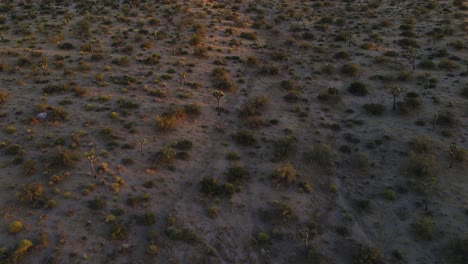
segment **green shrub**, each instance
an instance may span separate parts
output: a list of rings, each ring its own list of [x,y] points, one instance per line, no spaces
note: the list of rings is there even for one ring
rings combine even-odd
[[[316,97],[320,100],[328,102],[332,104],[339,103],[337,102],[341,101],[341,97],[339,94],[339,90],[333,87],[330,87],[325,90],[321,91],[319,95]]]
[[[240,36],[241,38],[253,41],[257,39],[257,33],[255,32],[241,32]]]
[[[444,59],[446,58],[442,59],[441,59],[438,64],[438,68],[450,71],[456,70],[460,68],[460,66],[455,62],[449,59]]]
[[[249,176],[248,171],[243,167],[238,165],[234,165],[236,166],[229,167],[226,172],[225,174],[226,174],[228,182],[232,183],[236,183],[238,184],[247,180]]]
[[[331,145],[323,143],[320,143],[315,145],[311,151],[307,152],[304,153],[304,157],[306,162],[309,163],[315,163],[321,166],[327,167],[333,165],[335,154],[333,150]]]
[[[372,103],[370,104],[364,104],[363,107],[366,112],[371,115],[377,115],[375,116],[382,115],[385,110],[385,106],[381,104],[378,104]]]
[[[264,110],[265,109],[269,102],[268,98],[264,96],[256,96],[243,104],[240,108],[239,111],[239,115],[244,117],[247,116],[256,116],[261,115],[263,109]]]
[[[271,64],[268,64],[264,65],[260,68],[259,73],[262,75],[267,75],[274,76],[279,75],[280,71],[280,67],[277,65]]]
[[[105,208],[106,206],[106,201],[102,198],[96,198],[94,199],[89,201],[88,203],[88,207],[93,210],[101,210]]]
[[[192,149],[193,145],[193,143],[189,140],[181,140],[176,142],[172,144],[171,143],[171,147],[179,150],[188,150]]]
[[[353,77],[358,77],[360,73],[360,68],[359,64],[351,63],[346,63],[340,68],[340,72],[343,74]]]
[[[12,259],[13,263],[17,263],[22,257],[33,245],[33,244],[30,240],[24,239],[18,243],[16,250],[13,252]]]
[[[413,222],[411,226],[414,233],[417,237],[423,240],[432,240],[433,238],[433,226],[432,217],[428,216],[423,216],[416,218]]]
[[[226,155],[226,159],[232,161],[236,161],[240,160],[241,157],[235,152],[231,152]]]
[[[139,103],[137,102],[130,101],[123,98],[120,98],[117,102],[119,106],[120,107],[126,109],[135,109],[139,107]]]
[[[156,123],[159,130],[163,132],[166,132],[170,130],[174,129],[177,121],[177,119],[175,116],[171,115],[164,115],[162,116],[157,116],[156,119]]]
[[[17,197],[21,202],[30,204],[35,205],[39,205],[43,203],[44,199],[44,188],[42,184],[40,183],[31,183],[21,187],[19,191],[16,193]]]
[[[209,217],[213,219],[217,217],[219,214],[219,208],[215,206],[211,207],[207,210],[207,212]]]
[[[369,92],[366,85],[360,82],[352,82],[348,88],[348,91],[354,95],[359,96],[366,96]]]
[[[234,134],[232,134],[232,137],[236,143],[237,144],[244,146],[253,146],[256,142],[256,140],[252,132],[248,131],[245,131],[241,130]]]
[[[396,200],[396,194],[394,190],[392,188],[388,187],[386,188],[385,189],[383,195],[386,200],[392,201]]]
[[[376,248],[374,248],[370,246],[365,245],[361,245],[360,247],[358,259],[357,263],[364,264],[377,264],[382,262],[381,257],[381,251]]]
[[[176,151],[171,148],[167,147],[164,148],[155,154],[155,159],[157,162],[165,164],[169,164],[173,163],[176,157]]]
[[[411,174],[417,177],[427,177],[433,174],[436,167],[436,160],[434,155],[432,154],[419,154],[413,151],[410,152],[409,165],[409,169]]]
[[[35,160],[33,159],[29,159],[31,160],[26,161],[23,166],[23,173],[25,176],[29,176],[33,174],[37,171],[37,165]]]
[[[7,93],[5,92],[0,92],[0,104],[2,104],[6,102],[7,97]],[[0,71],[1,73],[1,69]]]
[[[114,240],[120,240],[118,241],[124,240],[127,238],[128,234],[127,228],[123,225],[119,224],[112,226],[111,234],[111,238]]]
[[[137,217],[137,223],[141,225],[151,225],[156,223],[156,217],[154,213],[148,212],[144,214]]]
[[[291,135],[287,135],[287,136],[275,141],[273,145],[273,159],[276,161],[284,160],[290,157],[293,153],[295,151],[296,145],[297,140],[295,136]]]
[[[7,155],[22,155],[24,152],[23,148],[20,145],[16,144],[12,144],[7,147],[6,148],[4,152]]]
[[[457,121],[456,116],[453,112],[449,111],[444,111],[438,114],[437,123],[437,125],[439,125],[447,127],[453,127],[457,125],[458,123],[458,119]]]
[[[15,234],[21,231],[23,227],[23,223],[20,221],[14,221],[10,223],[8,227],[8,233],[11,234]]]
[[[222,68],[218,67],[214,69],[213,70],[211,74],[211,80],[214,88],[219,90],[226,91],[235,91],[237,88],[234,82],[229,78],[227,69]]]
[[[418,154],[431,154],[432,152],[432,141],[430,137],[422,135],[415,138],[410,142],[410,146],[412,151]]]
[[[282,163],[277,166],[273,174],[273,179],[275,183],[283,185],[288,185],[296,181],[297,177],[296,171],[294,167],[291,163]]]
[[[449,246],[448,247],[450,255],[450,260],[454,262],[451,263],[458,264],[467,263],[468,261],[468,238],[462,238],[456,237],[449,242]]]
[[[356,154],[352,156],[350,161],[353,168],[365,171],[369,168],[370,163],[369,159],[370,160],[369,156],[365,153],[356,153]]]
[[[260,232],[258,233],[257,233],[255,237],[255,241],[259,244],[264,244],[268,242],[269,242],[270,238],[269,234],[265,232]]]
[[[468,98],[468,86],[465,86],[465,87],[461,89],[461,95],[466,98]]]
[[[48,167],[52,169],[63,169],[70,168],[74,166],[75,161],[79,159],[75,152],[59,147],[57,147],[53,153],[48,157],[46,159],[48,163]]]

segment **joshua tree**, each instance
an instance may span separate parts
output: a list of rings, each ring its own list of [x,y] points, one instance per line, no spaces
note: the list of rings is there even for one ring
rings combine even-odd
[[[301,233],[302,239],[304,242],[304,244],[307,251],[308,248],[309,232],[309,231],[308,227],[307,229],[306,227],[305,230]]]
[[[213,95],[217,100],[217,105],[218,117],[220,114],[220,101],[223,96],[224,96],[224,92],[219,90],[215,90],[213,93]]]
[[[425,209],[427,212],[428,208],[428,205],[430,197],[431,194],[436,183],[438,183],[438,178],[436,177],[433,177],[429,178],[425,178],[421,183],[424,190],[425,196],[425,201],[424,199],[425,205]]]
[[[89,152],[85,152],[84,154],[85,156],[88,160],[91,166],[93,172],[94,178],[96,178],[95,161],[96,161],[94,157],[94,149],[92,148]]]
[[[48,66],[47,59],[45,58],[40,62],[39,66],[44,76],[46,75],[47,70]]]
[[[407,59],[412,65],[412,69],[414,72],[415,68],[415,64],[416,60],[419,56],[420,53],[418,49],[413,48],[409,48],[404,51],[403,52],[403,57]]]
[[[143,147],[147,142],[148,141],[144,138],[140,140],[140,147],[141,155],[144,156]]]
[[[433,125],[433,131],[435,131],[435,129],[439,115],[437,111],[433,114],[433,123],[432,121]]]
[[[452,143],[449,148],[448,151],[451,159],[449,168],[452,168],[453,164],[455,160],[461,162],[465,159],[467,153],[466,150],[463,149],[459,147],[454,143]]]
[[[427,89],[429,88],[430,80],[430,78],[432,74],[429,72],[425,72],[424,75],[424,82],[425,80],[424,88]]]
[[[399,97],[402,92],[404,92],[404,89],[397,85],[392,85],[387,91],[388,93],[392,95],[393,99],[393,103],[392,110],[395,111],[396,109],[396,98]]]
[[[187,76],[187,73],[185,72],[183,72],[179,74],[179,80],[181,85],[184,85],[185,84],[185,80]]]

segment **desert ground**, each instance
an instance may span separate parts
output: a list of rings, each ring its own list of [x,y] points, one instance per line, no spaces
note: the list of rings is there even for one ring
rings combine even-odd
[[[467,2],[462,0],[419,1],[381,0],[358,1],[352,0],[250,0],[70,1],[5,0],[0,5],[0,263],[406,263],[468,263],[468,107]]]

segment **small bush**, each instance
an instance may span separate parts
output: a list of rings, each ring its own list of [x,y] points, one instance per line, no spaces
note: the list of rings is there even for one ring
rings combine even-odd
[[[370,246],[365,246],[361,245],[359,252],[358,261],[357,263],[364,264],[375,264],[380,263],[382,262],[381,257],[381,251],[376,248],[374,248]]]
[[[446,111],[439,113],[436,124],[439,125],[447,127],[453,127],[457,125],[458,124],[458,120],[456,119],[455,114],[450,111]]]
[[[211,80],[214,88],[219,90],[226,91],[235,91],[237,88],[234,82],[229,78],[227,70],[223,68],[218,67],[214,69],[213,70],[211,74]]]
[[[309,163],[315,163],[321,166],[327,167],[333,165],[333,161],[335,156],[335,154],[330,144],[321,143],[316,145],[315,145],[312,151],[304,153],[304,157],[306,162]]]
[[[42,184],[40,183],[31,183],[21,187],[19,191],[16,193],[17,197],[21,202],[30,204],[35,205],[39,205],[43,203],[44,201],[44,188]]]
[[[10,223],[8,227],[8,233],[11,234],[15,234],[21,231],[23,227],[23,223],[20,221],[14,221]]]
[[[111,238],[114,240],[120,240],[118,241],[124,240],[127,238],[128,234],[127,228],[123,225],[119,224],[115,225],[114,225],[111,232]]]
[[[144,214],[137,217],[137,223],[141,225],[147,225],[145,226],[151,225],[156,223],[156,215],[155,217],[154,213],[148,212]]]
[[[167,147],[163,148],[163,149],[156,153],[155,158],[156,161],[160,163],[166,164],[170,164],[174,162],[176,157],[176,151],[171,148]]]
[[[106,206],[106,201],[102,198],[96,198],[88,202],[88,207],[93,210],[101,210],[105,208]]]
[[[279,164],[276,168],[273,175],[273,179],[275,183],[282,185],[288,185],[296,181],[297,177],[297,175],[294,166],[290,163],[282,163],[284,164]]]
[[[76,160],[78,160],[78,156],[73,152],[69,150],[59,147],[55,149],[54,153],[47,158],[48,163],[48,167],[52,169],[64,169],[73,167]]]
[[[461,95],[466,98],[468,98],[468,86],[465,86],[465,87],[461,89]]]
[[[432,240],[433,238],[433,226],[432,217],[428,216],[423,216],[415,219],[411,226],[414,233],[417,237],[423,240]]]
[[[352,82],[348,88],[348,91],[352,94],[356,96],[366,96],[369,92],[366,85],[360,82]]]
[[[451,60],[447,59],[441,59],[439,63],[438,64],[438,68],[446,70],[451,71],[459,69],[460,66],[455,62]]]
[[[295,151],[296,145],[297,140],[295,136],[291,135],[288,135],[274,142],[273,147],[273,159],[276,161],[284,160],[290,157],[293,153]]]
[[[175,116],[169,115],[165,115],[167,116],[157,116],[156,119],[156,123],[159,130],[163,132],[166,132],[170,130],[174,129],[177,121],[177,119]]]
[[[416,152],[412,151],[410,152],[409,165],[409,170],[411,174],[417,177],[427,177],[433,174],[436,167],[436,160],[434,155],[432,154],[419,154]]]
[[[359,64],[351,63],[346,63],[340,68],[340,72],[343,74],[353,77],[358,77],[360,73],[360,68]]]
[[[316,97],[320,100],[325,101],[332,104],[339,103],[337,102],[341,101],[341,97],[339,94],[339,90],[333,87],[330,87],[325,90],[321,91],[319,95]]]
[[[428,154],[432,153],[432,139],[427,136],[419,136],[415,138],[414,138],[410,143],[411,150],[416,153],[419,154]]]
[[[268,64],[267,65],[263,65],[260,69],[259,73],[263,75],[267,75],[274,76],[279,75],[280,71],[280,67],[276,65]]]
[[[391,188],[385,188],[383,195],[386,200],[392,201],[396,200],[396,195],[395,191]]]
[[[255,32],[242,32],[240,35],[241,38],[253,41],[257,39],[257,33]]]
[[[226,172],[225,174],[226,174],[228,182],[232,183],[236,183],[238,184],[247,180],[249,176],[248,171],[243,167],[238,165],[234,165],[236,166],[229,167]]]
[[[0,104],[2,104],[6,102],[7,97],[7,93],[5,92],[0,92]]]
[[[188,150],[192,149],[193,145],[193,143],[189,140],[181,140],[176,142],[172,144],[171,143],[171,147],[179,150]]]
[[[351,159],[351,166],[356,169],[358,169],[364,171],[368,169],[370,164],[370,160],[369,156],[365,153],[356,153]]]
[[[455,264],[457,264],[468,263],[468,238],[454,238],[449,242],[449,246],[450,258],[453,262]]]
[[[378,104],[372,103],[370,104],[364,104],[363,107],[366,112],[371,115],[377,115],[375,116],[382,115],[385,110],[385,106],[381,104]]]
[[[238,131],[238,132],[232,135],[232,137],[236,143],[237,144],[244,146],[253,146],[256,142],[256,140],[252,132],[246,131]]]

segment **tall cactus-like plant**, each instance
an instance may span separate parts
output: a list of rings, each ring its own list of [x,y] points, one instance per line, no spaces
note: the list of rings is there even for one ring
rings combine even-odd
[[[213,93],[213,95],[217,100],[217,105],[218,117],[220,114],[220,101],[223,96],[224,96],[224,92],[219,90],[215,90]]]
[[[395,86],[391,86],[387,91],[391,96],[392,94],[393,100],[393,105],[392,110],[395,111],[396,109],[396,98],[399,97],[402,92],[404,92],[404,89],[397,85],[393,85]]]
[[[95,168],[95,164],[96,160],[94,155],[94,153],[95,155],[93,147],[89,152],[85,152],[84,154],[85,156],[88,160],[91,166],[93,173],[95,179],[97,175]]]

